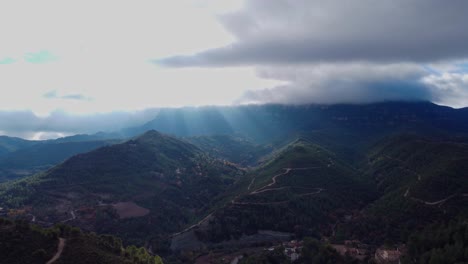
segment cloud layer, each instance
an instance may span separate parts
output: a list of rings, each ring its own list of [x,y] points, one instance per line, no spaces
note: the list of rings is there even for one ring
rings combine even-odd
[[[194,66],[255,65],[356,61],[391,62],[431,62],[441,60],[467,58],[468,54],[468,32],[465,27],[468,23],[468,2],[461,0],[447,1],[433,0],[395,0],[389,1],[355,0],[346,1],[334,0],[325,1],[313,0],[287,0],[275,1],[249,0],[243,9],[226,15],[220,19],[225,28],[235,36],[236,41],[228,46],[207,50],[193,55],[168,57],[161,62],[173,67]]]
[[[148,109],[143,111],[127,112],[115,112],[87,115],[75,115],[57,111],[52,113],[48,116],[42,117],[36,115],[30,111],[0,111],[0,135],[4,135],[17,136],[32,139],[32,138],[39,139],[38,137],[56,137],[80,133],[94,133],[99,131],[112,132],[125,128],[143,124],[156,116],[159,110],[157,109]]]
[[[388,65],[361,63],[349,63],[347,64],[326,64],[303,66],[269,67],[259,69],[259,76],[282,80],[285,84],[271,88],[248,91],[239,99],[239,103],[269,103],[271,102],[292,104],[319,103],[331,104],[336,103],[365,103],[389,100],[432,100],[432,92],[419,80],[425,73],[419,66],[411,64],[394,64]]]
[[[101,130],[113,130],[143,122],[147,116],[145,109],[180,106],[223,105],[234,103],[360,103],[390,100],[430,100],[437,103],[458,107],[468,106],[468,2],[464,0],[398,0],[386,1],[364,0],[222,0],[141,1],[109,0],[96,1],[84,0],[70,3],[58,0],[26,1],[0,1],[0,29],[2,40],[0,51],[0,134],[19,135],[27,137],[94,132]]]
[[[468,32],[464,25],[468,25],[468,2],[461,0],[446,2],[438,0],[399,0],[389,1],[355,0],[344,1],[336,0],[323,1],[315,0],[282,0],[278,1],[246,0],[243,8],[220,17],[220,22],[236,39],[229,45],[202,51],[194,54],[168,57],[155,61],[169,67],[204,67],[253,66],[257,67],[259,77],[283,81],[282,85],[247,91],[238,99],[238,103],[286,103],[290,104],[313,103],[363,103],[390,100],[429,100],[439,103],[459,107],[468,105],[467,65],[459,62],[468,59]]]

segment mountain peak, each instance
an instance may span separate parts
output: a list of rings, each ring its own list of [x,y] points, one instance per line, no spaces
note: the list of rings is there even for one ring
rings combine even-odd
[[[153,129],[151,130],[149,130],[144,133],[137,138],[148,138],[157,137],[161,137],[164,135],[159,132]]]
[[[149,130],[134,139],[137,141],[148,142],[158,141],[166,137],[165,135],[155,130]]]

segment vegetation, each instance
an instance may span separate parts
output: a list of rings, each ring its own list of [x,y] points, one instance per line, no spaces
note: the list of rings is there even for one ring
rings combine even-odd
[[[350,257],[345,257],[340,255],[330,246],[319,242],[318,240],[306,237],[303,242],[303,246],[298,259],[293,262],[284,254],[284,247],[279,247],[272,251],[266,251],[261,254],[252,256],[247,256],[241,260],[240,264],[254,264],[258,263],[265,264],[287,264],[291,263],[300,264],[349,264],[354,264],[363,263],[358,260]]]
[[[28,248],[35,249],[21,259],[27,263],[50,258],[56,250],[58,237],[65,238],[68,245],[78,248],[77,252],[64,252],[60,259],[69,264],[81,254],[101,263],[144,263],[153,261],[146,250],[130,246],[124,249],[122,245],[145,246],[167,258],[168,262],[187,263],[212,250],[231,253],[237,248],[280,243],[276,240],[263,241],[260,232],[279,231],[305,242],[299,263],[356,263],[350,256],[341,256],[321,240],[342,244],[352,239],[367,245],[372,255],[376,248],[407,244],[406,256],[401,259],[405,263],[466,263],[466,229],[468,189],[468,112],[420,102],[416,103],[385,103],[360,106],[343,105],[327,106],[259,106],[190,108],[165,110],[145,126],[124,131],[126,135],[151,128],[186,137],[182,139],[151,131],[122,143],[100,147],[90,152],[76,155],[62,163],[38,174],[0,185],[0,212],[12,219],[27,219],[45,225],[63,222],[102,234],[118,235],[121,240],[58,225],[48,230],[18,222],[6,224],[1,229],[8,239],[2,245],[5,249],[17,247],[16,255]],[[87,135],[56,141],[51,155],[42,155],[51,146],[0,138],[0,163],[5,160],[4,167],[58,162],[64,146],[73,146],[68,153],[101,144],[110,135],[102,135],[92,143]],[[243,256],[242,263],[290,263],[281,250]],[[144,214],[122,213],[117,205],[124,202]],[[16,154],[18,159],[6,161]],[[174,241],[182,241],[179,248]]]
[[[433,224],[427,227],[422,231],[411,235],[407,245],[408,251],[402,263],[426,263],[435,264],[464,263],[468,262],[468,222],[465,220],[452,221],[446,224]]]
[[[138,264],[162,264],[161,258],[157,256],[152,256],[143,248],[138,248],[134,246],[123,247],[121,239],[108,235],[97,235],[93,233],[83,233],[79,228],[62,225],[57,225],[51,228],[45,229],[35,225],[31,225],[24,221],[12,221],[0,218],[0,254],[2,257],[1,262],[10,264],[21,263],[44,263],[51,259],[56,253],[58,249],[57,246],[59,238],[65,240],[63,250],[59,257],[55,263],[116,263],[129,264],[133,263]]]
[[[330,153],[322,148],[303,140],[298,140],[287,146],[272,159],[259,168],[248,175],[239,183],[241,187],[237,189],[239,193],[224,207],[216,212],[206,233],[201,229],[196,232],[202,240],[217,241],[227,240],[231,238],[238,238],[244,234],[255,234],[259,229],[293,232],[300,237],[309,234],[317,235],[319,229],[328,229],[327,224],[333,220],[333,214],[343,214],[362,207],[373,198],[373,193],[369,186],[354,179],[357,172],[337,159]]]
[[[263,156],[270,154],[273,150],[273,146],[269,145],[258,145],[240,136],[222,135],[215,135],[213,136],[199,136],[187,138],[187,140],[212,156],[227,160],[242,166],[255,166]]]
[[[401,135],[399,136],[385,139],[375,146],[369,155],[364,175],[370,182],[374,182],[380,194],[379,199],[368,205],[363,214],[352,222],[344,224],[339,228],[344,237],[364,238],[366,242],[374,244],[389,242],[395,243],[406,241],[411,233],[437,221],[455,218],[468,213],[466,202],[468,198],[464,194],[468,188],[467,174],[468,146],[464,142],[464,138],[436,138],[411,135]]]
[[[76,225],[103,233],[117,234],[131,243],[142,245],[149,239],[177,231],[192,220],[211,208],[213,197],[218,196],[243,173],[235,167],[205,155],[202,151],[193,145],[169,136],[163,135],[155,131],[150,131],[141,136],[120,144],[103,147],[89,153],[77,155],[48,171],[31,177],[4,185],[0,190],[0,199],[2,206],[10,208],[30,208],[27,212],[38,217],[38,221],[55,222],[64,221],[69,218],[72,211],[77,210],[84,213],[76,212],[80,217],[74,221]],[[137,218],[121,219],[113,208],[113,203],[122,202],[133,202],[150,211],[148,215]],[[148,223],[158,223],[149,232],[147,229]]]
[[[34,145],[35,143],[34,141],[24,140],[25,139],[11,137],[5,136],[0,136],[0,157],[6,154],[17,150],[28,146]]]
[[[116,143],[117,141],[100,140],[100,141],[57,142],[53,141],[49,142],[39,142],[29,146],[23,147],[19,149],[0,156],[0,182],[24,177],[39,172],[46,170],[56,165],[77,154],[87,152],[106,145]],[[43,154],[47,152],[47,156]]]

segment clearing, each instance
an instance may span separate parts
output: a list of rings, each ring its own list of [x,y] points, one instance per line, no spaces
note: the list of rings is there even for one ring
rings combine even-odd
[[[122,219],[136,217],[142,217],[150,213],[150,210],[147,209],[140,206],[139,206],[133,202],[121,202],[113,204],[112,205],[116,210],[121,220]]]

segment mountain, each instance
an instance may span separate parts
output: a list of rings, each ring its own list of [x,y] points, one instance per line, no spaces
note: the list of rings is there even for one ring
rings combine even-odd
[[[97,132],[99,133],[89,134],[79,134],[60,138],[49,140],[45,140],[44,142],[56,143],[77,142],[102,141],[107,140],[111,140],[124,139],[128,137],[122,134],[123,133],[113,132],[112,133],[106,132]]]
[[[404,263],[413,263],[414,258],[423,263],[449,256],[455,261],[465,262],[465,238],[456,233],[465,230],[468,217],[467,199],[468,109],[454,109],[425,102],[388,102],[367,105],[320,105],[282,106],[278,105],[186,108],[161,110],[154,120],[144,126],[128,129],[118,135],[128,135],[154,126],[173,136],[151,130],[124,142],[103,146],[89,152],[75,155],[62,163],[36,175],[0,185],[0,206],[8,209],[5,214],[10,218],[27,219],[46,226],[61,222],[99,233],[118,235],[126,245],[135,244],[162,255],[167,263],[206,263],[207,259],[230,262],[239,256],[245,256],[244,263],[267,260],[278,263],[284,260],[284,246],[289,239],[305,245],[300,264],[319,256],[324,262],[369,263],[376,253],[395,255]],[[78,135],[58,144],[85,144],[87,136]],[[15,152],[40,147],[38,143]],[[437,230],[441,235],[431,235],[431,230]],[[340,258],[334,248],[344,255]]]
[[[23,177],[44,171],[54,166],[77,154],[87,152],[103,146],[119,142],[119,140],[102,140],[98,141],[52,141],[38,142],[30,146],[24,147],[4,155],[0,157],[0,182]]]
[[[0,136],[0,157],[6,154],[25,147],[33,145],[37,142],[34,141],[26,140],[20,138],[4,136]]]
[[[35,174],[46,170],[77,154],[87,152],[103,146],[120,142],[126,137],[119,133],[108,133],[100,132],[90,135],[86,134],[76,135],[50,140],[35,140],[33,141],[3,136],[0,136],[0,182],[17,179]]]
[[[188,246],[200,247],[201,243],[189,242],[187,237],[194,238],[189,232],[194,232],[199,241],[210,244],[240,238],[246,235],[254,235],[263,230],[273,230],[302,236],[308,234],[315,234],[329,230],[337,215],[351,214],[354,210],[358,210],[364,206],[373,199],[374,193],[370,186],[358,180],[357,171],[340,160],[332,153],[321,147],[305,140],[299,139],[289,144],[258,168],[244,176],[227,192],[228,196],[224,200],[224,205],[196,228],[177,235],[172,241],[172,248],[180,250]]]
[[[348,232],[347,237],[359,237],[371,243],[381,243],[385,240],[395,242],[407,239],[415,231],[436,222],[468,217],[468,179],[468,150],[467,137],[429,137],[411,134],[404,134],[384,139],[374,146],[373,150],[369,152],[364,174],[368,179],[374,183],[379,193],[379,198],[365,208],[362,215],[346,226],[342,232]]]
[[[255,166],[263,158],[272,152],[276,147],[272,144],[262,145],[253,143],[253,142],[240,136],[228,135],[214,135],[212,136],[195,136],[186,138],[186,140],[195,145],[210,155],[217,158],[224,159],[242,166]]]
[[[67,221],[86,229],[121,235],[124,239],[140,244],[153,237],[177,230],[198,215],[209,209],[215,197],[219,195],[239,177],[243,172],[231,165],[208,156],[195,146],[186,142],[154,131],[150,131],[140,136],[123,143],[102,147],[88,153],[76,155],[63,163],[43,173],[5,185],[0,192],[1,203],[7,207],[22,208],[38,222],[54,223]],[[147,230],[152,225],[151,231]]]
[[[462,135],[468,133],[468,108],[455,109],[426,102],[383,102],[378,103],[354,105],[350,104],[328,105],[250,105],[223,107],[206,107],[165,109],[161,110],[153,120],[142,126],[128,129],[122,134],[133,134],[151,129],[156,129],[165,133],[183,137],[206,137],[224,135],[246,139],[254,144],[267,145],[284,145],[294,138],[306,138],[334,152],[342,159],[354,164],[361,161],[373,145],[385,137],[409,132],[422,135],[435,136],[445,136]]]
[[[283,140],[298,133],[325,130],[339,131],[343,129],[356,134],[360,133],[376,135],[405,131],[412,131],[434,133],[468,133],[468,109],[455,109],[426,102],[385,102],[359,105],[344,104],[340,105],[253,105],[222,107],[210,107],[162,109],[154,119],[142,126],[126,129],[127,134],[141,133],[152,128],[165,133],[186,137],[204,135],[231,134],[238,134],[257,143],[267,143],[276,140]]]
[[[162,109],[153,120],[140,127],[131,128],[115,133],[106,133],[102,132],[90,135],[76,135],[48,141],[28,141],[16,138],[0,137],[0,180],[12,179],[27,176],[48,168],[61,162],[75,154],[89,151],[105,144],[109,141],[138,135],[150,129],[155,129],[173,135],[187,137],[189,141],[211,154],[242,165],[254,165],[256,160],[271,151],[271,144],[276,145],[286,142],[295,137],[307,138],[333,151],[343,159],[353,163],[364,157],[367,147],[376,142],[382,137],[407,131],[422,134],[442,135],[462,134],[468,132],[468,110],[445,107],[426,102],[388,102],[363,105],[301,105],[297,106],[277,105],[257,105],[230,107],[202,107],[194,108]],[[40,155],[36,153],[52,153],[50,160],[47,155]],[[254,145],[260,144],[265,146],[264,151]],[[4,164],[19,164],[10,168]],[[55,145],[58,143],[68,143],[64,145]]]
[[[138,248],[131,246],[124,248],[120,239],[109,235],[98,235],[91,233],[84,233],[79,229],[64,225],[57,225],[51,228],[45,229],[35,225],[31,225],[24,221],[15,221],[15,222],[0,218],[0,255],[2,256],[1,263],[17,264],[28,263],[51,263],[54,258],[56,263],[94,263],[125,264],[138,263],[145,264],[149,263],[154,264],[162,264],[160,256],[152,256],[143,248]]]

